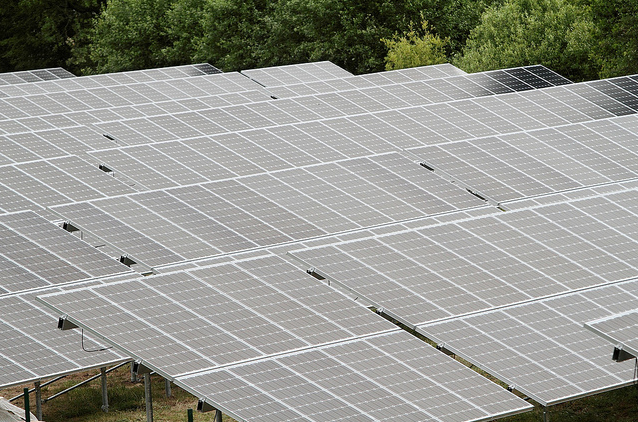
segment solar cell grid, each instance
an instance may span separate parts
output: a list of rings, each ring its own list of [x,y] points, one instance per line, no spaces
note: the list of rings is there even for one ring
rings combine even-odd
[[[89,185],[52,165],[51,163],[43,161],[35,161],[28,163],[24,163],[16,166],[16,168],[42,183],[55,190],[62,193],[72,201],[80,201],[100,198],[103,197],[102,193],[93,188]]]
[[[190,233],[182,229],[181,225],[174,220],[166,219],[126,197],[119,197],[101,201],[96,201],[91,204],[116,217],[121,221],[141,233],[145,233],[155,241],[162,245],[169,245],[170,249],[187,259],[195,259],[218,254],[220,251],[200,237],[198,233]]]
[[[67,233],[31,211],[19,213],[0,215],[0,223],[9,228],[32,243],[51,252],[60,259],[66,261],[69,265],[74,266],[88,273],[93,277],[102,277],[131,271],[128,268],[109,258],[94,248]]]
[[[109,214],[88,203],[78,203],[54,207],[52,210],[72,223],[74,226],[93,234],[131,257],[135,262],[151,266],[171,263],[182,261],[182,257],[160,245],[147,236],[135,230]]]
[[[396,331],[390,324],[325,286],[313,282],[303,272],[273,256],[181,273],[169,274],[49,296],[41,299],[62,313],[72,303],[72,318],[82,321],[82,326],[97,332],[173,378],[175,382],[208,401],[219,401],[223,408],[251,418],[259,405],[259,416],[279,421],[297,414],[307,420],[325,420],[326,410],[336,420],[352,420],[375,410],[377,400],[383,400],[394,419],[417,415],[420,419],[432,417],[458,421],[490,419],[495,415],[515,413],[527,410],[530,406],[461,365],[452,361],[408,334]],[[214,370],[216,366],[261,356],[265,357],[285,350],[285,355]],[[481,392],[481,396],[491,395],[490,404],[486,404],[474,394],[463,392],[468,376]],[[429,377],[432,370],[439,371],[443,367],[448,375],[442,380]],[[341,343],[303,351],[304,345],[318,346],[335,340]],[[152,343],[147,337],[142,348],[138,337],[159,334]],[[202,331],[193,339],[195,327],[206,327],[206,335]],[[388,331],[392,334],[362,338],[358,337]],[[421,399],[415,401],[411,397],[417,390]],[[207,363],[213,372],[203,372]],[[196,368],[196,374],[182,373]],[[232,372],[232,378],[223,377],[226,372]],[[165,319],[166,311],[175,318]],[[330,319],[333,314],[346,318]],[[335,375],[341,381],[334,383]]]
[[[637,198],[634,191],[610,194],[608,198],[587,199],[530,210],[472,219],[460,222],[339,243],[331,246],[292,252],[292,255],[322,274],[354,291],[408,323],[417,324],[451,315],[488,309],[530,299],[622,280],[636,276],[638,267],[633,256],[637,217],[621,204],[614,206],[619,199],[634,204]],[[427,311],[413,309],[415,297]],[[619,217],[604,218],[607,214]]]
[[[338,118],[323,122],[324,125],[332,129],[337,133],[348,138],[352,142],[354,142],[359,145],[374,153],[384,153],[397,150],[395,146],[389,143],[383,138],[355,123],[351,120],[347,118]]]
[[[194,389],[213,401],[220,400],[235,411],[239,418],[257,417],[257,408],[270,408],[272,413],[266,420],[293,420],[330,421],[345,420],[368,421],[376,420],[376,407],[373,403],[384,402],[384,418],[391,421],[408,420],[448,420],[452,421],[481,420],[500,414],[521,412],[526,406],[511,398],[489,385],[482,384],[483,392],[490,396],[490,400],[505,400],[494,406],[466,396],[463,391],[461,378],[470,375],[453,363],[449,364],[432,351],[417,348],[418,340],[412,339],[405,332],[388,335],[278,358],[180,379],[187,389]],[[434,365],[443,365],[449,372],[449,376],[444,382],[431,380],[423,369],[414,369],[418,364],[421,368],[434,369]],[[397,353],[404,355],[408,362],[400,361],[395,357]]]
[[[208,243],[225,252],[236,251],[256,247],[255,243],[213,220],[207,215],[198,211],[193,207],[171,195],[165,192],[154,191],[154,192],[144,193],[130,197],[133,200],[169,221],[173,222],[183,229],[195,235],[200,237]]]
[[[19,195],[27,198],[40,206],[48,206],[65,203],[71,201],[71,199],[43,183],[30,176],[16,168],[11,166],[0,167],[0,179],[2,184],[9,189],[19,192]],[[30,206],[22,209],[34,209]],[[2,206],[6,209],[4,201]],[[14,196],[9,193],[9,197]]]
[[[114,150],[92,151],[89,154],[104,164],[115,173],[115,177],[119,177],[119,172],[123,172],[125,176],[135,181],[135,185],[131,186],[134,190],[140,190],[164,188],[173,186],[177,186],[177,183],[169,179],[130,155],[121,150],[113,149]]]
[[[154,276],[148,279],[111,284],[97,288],[80,290],[69,294],[74,303],[73,319],[83,321],[91,331],[99,331],[119,346],[159,368],[173,378],[184,373],[267,355],[284,352],[392,329],[392,325],[370,313],[366,309],[324,286],[315,283],[303,272],[274,256],[239,265],[230,264],[186,272]],[[322,308],[330,314],[345,310],[346,318],[334,321],[323,315]],[[269,284],[269,278],[259,272],[261,268],[268,272],[276,271],[278,280]],[[63,305],[68,299],[50,298],[49,302],[55,306]],[[323,299],[320,304],[312,299],[315,295]],[[154,348],[147,343],[155,337]],[[193,338],[194,330],[201,333]],[[106,319],[112,321],[105,325]]]
[[[193,186],[169,191],[172,195],[204,214],[214,221],[236,232],[243,237],[249,239],[258,245],[262,246],[291,241],[292,239],[280,231],[267,224],[243,210],[224,200],[220,197],[212,192],[200,186]]]
[[[483,369],[494,374],[543,405],[550,405],[630,384],[633,374],[633,362],[616,363],[609,359],[610,344],[582,327],[585,322],[636,308],[635,281],[631,281],[570,294],[466,317],[446,322],[422,326],[418,329]],[[502,356],[505,350],[508,354],[506,359]]]

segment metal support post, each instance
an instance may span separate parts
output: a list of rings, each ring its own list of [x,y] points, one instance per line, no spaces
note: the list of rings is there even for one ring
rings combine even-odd
[[[36,412],[36,417],[38,420],[42,420],[42,403],[41,388],[40,381],[37,381],[33,384],[35,384],[35,388]]]
[[[138,381],[137,376],[137,375],[134,370],[134,367],[135,363],[133,360],[130,365],[131,381],[132,383],[136,383]]]
[[[101,369],[100,367],[101,382],[102,392],[102,406],[101,408],[104,413],[108,412],[108,406],[109,408],[108,399],[107,380],[106,371],[106,367],[102,367]]]
[[[153,422],[152,396],[151,383],[151,377],[150,372],[146,372],[148,373],[144,373],[145,398],[146,404],[146,408],[147,422]]]
[[[29,390],[28,388],[24,388],[24,398],[25,416],[25,420],[26,422],[30,422],[31,421],[30,414],[29,395]]]
[[[215,412],[215,422],[222,422],[222,413],[218,408]]]
[[[549,422],[550,420],[550,414],[548,407],[543,407],[543,422]]]
[[[171,383],[170,380],[166,379],[165,382],[165,394],[167,398],[170,398],[172,395],[171,387]]]
[[[189,409],[188,408],[187,413],[188,422],[194,422],[193,415],[193,409]]]

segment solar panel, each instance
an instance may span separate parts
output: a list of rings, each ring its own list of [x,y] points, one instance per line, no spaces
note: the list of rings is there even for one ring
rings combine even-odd
[[[323,420],[329,407],[337,419],[372,418],[372,402],[392,403],[390,419],[486,420],[527,409],[501,389],[465,388],[470,371],[446,374],[443,395],[415,396],[412,391],[431,391],[416,363],[406,373],[411,385],[391,380],[404,347],[421,354],[424,362],[439,362],[438,351],[417,352],[402,339],[383,356],[373,356],[369,368],[356,364],[382,348],[384,338],[409,338],[393,329],[381,335],[368,326],[371,314],[343,319],[352,305],[345,297],[322,308],[323,296],[308,290],[296,297],[307,277],[300,269],[312,269],[363,302],[419,330],[529,305],[638,276],[636,192],[629,182],[614,188],[614,182],[636,180],[635,138],[638,82],[631,78],[573,84],[539,65],[464,76],[450,64],[360,76],[332,75],[334,64],[276,68],[262,74],[279,82],[288,99],[270,99],[270,93],[242,74],[204,75],[215,71],[207,66],[162,69],[0,87],[0,211],[32,210],[53,221],[63,219],[112,256],[137,268],[160,267],[161,276],[78,291],[84,301],[77,312],[105,311],[114,306],[110,297],[133,308],[117,313],[125,323],[109,332],[142,356],[147,348],[161,373],[173,374],[190,391],[217,404],[221,393],[211,381],[233,375],[232,383],[244,383],[251,392],[222,400],[237,417],[252,418],[257,409],[279,409],[268,416]],[[32,213],[15,221],[17,214],[0,215],[0,224],[7,229],[7,243],[0,244],[0,295],[127,272],[131,270]],[[627,383],[617,373],[588,369],[581,379],[559,357],[545,374],[520,379],[529,395],[545,405]],[[331,384],[333,367],[350,379],[365,378],[365,393],[346,396]],[[497,365],[490,356],[481,365],[509,382],[513,370],[506,359]],[[266,250],[281,254],[290,248],[303,263],[293,266],[278,258],[262,258]],[[184,287],[193,285],[215,290],[209,297]],[[506,214],[484,205],[483,198],[501,204]],[[304,358],[327,363],[314,372]],[[200,336],[205,324],[217,324],[216,331]],[[202,297],[212,300],[193,318]],[[425,162],[423,167],[405,157],[416,154]],[[288,393],[308,388],[320,396]],[[221,327],[219,308],[228,311]],[[515,322],[506,322],[510,333],[516,331]],[[10,365],[21,363],[14,353]]]
[[[5,292],[16,292],[56,284],[74,282],[91,278],[118,274],[129,272],[129,269],[39,216],[32,212],[17,213],[0,215],[0,227],[3,233],[0,249],[0,265],[6,270],[1,278],[0,289]]]
[[[637,216],[631,210],[638,199],[636,191],[629,190],[564,203],[442,224],[366,237],[314,248],[292,252],[293,256],[318,273],[354,292],[409,325],[417,325],[436,320],[480,311],[638,276],[638,263],[635,258]]]
[[[181,187],[151,194],[134,194],[121,197],[91,201],[91,205],[119,219],[139,232],[144,233],[166,248],[190,259],[216,254],[221,250],[225,252],[237,251],[248,247],[265,246],[374,225],[418,218],[465,208],[483,206],[482,202],[398,154],[389,154],[363,159],[346,160],[339,163],[311,166],[304,169],[289,170],[224,181]],[[104,240],[135,256],[136,252],[116,237]],[[96,234],[93,224],[98,230],[102,223],[85,220],[83,228]],[[137,198],[154,198],[152,211],[146,208],[146,201]],[[64,207],[54,208],[63,217],[73,220],[73,216],[65,214]],[[201,235],[202,224],[209,227],[206,237]],[[189,247],[183,244],[186,238],[191,239]]]
[[[159,275],[127,282],[113,283],[97,288],[79,290],[66,296],[51,296],[45,300],[51,305],[76,320],[87,324],[86,328],[94,332],[103,330],[105,321],[111,320],[109,332],[104,334],[112,341],[136,356],[144,356],[144,360],[173,378],[186,373],[242,361],[320,345],[394,329],[392,325],[371,313],[363,307],[311,279],[303,272],[275,256],[238,263],[183,272]],[[155,347],[149,347],[148,340],[155,338]],[[72,303],[73,311],[65,305]]]
[[[28,71],[23,71],[4,73],[0,73],[0,85],[33,83],[35,82],[69,78],[74,78],[76,76],[62,68],[50,68],[48,69],[44,69]]]
[[[457,421],[490,419],[496,415],[512,414],[528,410],[531,406],[408,334],[396,330],[392,325],[325,286],[314,282],[303,272],[275,257],[266,257],[213,267],[88,288],[62,295],[48,295],[41,300],[79,323],[87,329],[105,336],[112,342],[168,376],[176,383],[237,417],[250,420],[257,417],[280,421],[292,417],[307,420],[322,420],[334,411],[331,421],[367,417],[383,402],[392,418],[418,417],[430,419],[440,417]],[[469,380],[476,383],[472,389],[460,388]],[[483,401],[484,396],[490,396],[489,404]]]
[[[539,195],[601,183],[617,182],[638,177],[636,164],[638,160],[631,148],[633,125],[638,121],[635,116],[623,117],[539,130],[462,142],[442,144],[430,147],[411,149],[413,153],[422,158],[428,165],[449,175],[472,190],[498,202]]]
[[[278,66],[266,68],[243,70],[241,73],[266,87],[287,85],[306,82],[311,82],[352,76],[352,74],[326,60],[322,62],[308,63],[301,64]]]
[[[434,101],[440,101],[441,95],[445,98],[464,98],[468,96],[479,96],[497,94],[532,89],[566,84],[570,82],[544,67],[538,66],[545,79],[527,68],[508,69],[508,73],[503,72],[505,76],[497,79],[494,72],[486,72],[469,75],[457,68],[449,64],[442,64],[345,77],[315,81],[297,82],[290,80],[285,84],[270,75],[264,75],[264,85],[278,98],[289,98],[297,96],[310,95],[358,89],[365,89],[375,87],[385,87],[389,90],[396,90],[400,83],[408,91],[413,90],[429,93],[424,97]],[[420,98],[420,102],[411,104],[413,105],[429,103]],[[525,83],[523,79],[530,81],[531,85]],[[434,81],[434,79],[448,78],[444,80]],[[441,93],[451,94],[451,97]],[[418,82],[429,81],[424,84]]]
[[[583,328],[583,323],[618,313],[636,309],[638,305],[636,294],[636,280],[623,283],[596,288],[529,303],[419,327],[419,331],[426,334],[449,350],[498,377],[544,406],[551,405],[633,383],[633,362],[616,363],[610,359],[610,344],[605,340]]]
[[[111,365],[127,360],[127,357],[113,349],[89,354],[81,349],[82,338],[80,332],[54,332],[52,329],[55,325],[59,315],[45,309],[35,301],[35,293],[26,293],[21,295],[0,296],[0,336],[3,340],[0,344],[0,389],[16,385],[21,385],[44,379]],[[86,348],[90,350],[102,347],[101,343],[96,342],[91,336],[85,335],[83,340]],[[62,291],[59,287],[39,290],[37,294],[43,294]]]
[[[443,420],[452,421],[487,420],[527,411],[530,405],[494,385],[474,372],[428,347],[405,332],[396,333],[364,339],[285,356],[179,378],[176,383],[209,403],[240,420],[293,421],[333,421],[342,420],[371,421],[378,420],[379,403],[383,406],[384,420],[393,421],[416,420]],[[470,391],[465,387],[470,383],[477,389]],[[478,390],[481,397],[474,395]]]
[[[139,232],[124,224],[117,218],[87,203],[78,203],[53,207],[52,210],[65,218],[75,227],[92,234],[123,251],[122,255],[129,255],[131,260],[150,267],[157,265],[182,261],[184,258],[160,245],[144,234]]]
[[[608,316],[604,318],[584,323],[584,327],[595,334],[612,343],[614,347],[632,356],[638,356],[638,339],[636,335],[636,328],[638,321],[638,315],[634,309],[625,313]]]

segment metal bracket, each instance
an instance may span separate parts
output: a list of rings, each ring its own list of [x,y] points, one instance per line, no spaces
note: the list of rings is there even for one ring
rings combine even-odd
[[[63,330],[69,330],[78,328],[78,326],[67,319],[67,315],[64,315],[59,317],[58,324],[58,329]]]
[[[143,364],[141,360],[137,360],[133,362],[133,372],[138,375],[151,374],[152,370]]]
[[[616,362],[621,362],[635,358],[635,356],[626,351],[622,349],[622,345],[618,345],[620,346],[615,347],[612,356],[612,360]]]
[[[197,411],[203,413],[214,411],[218,410],[213,406],[206,402],[205,399],[200,399],[198,402],[197,407]]]

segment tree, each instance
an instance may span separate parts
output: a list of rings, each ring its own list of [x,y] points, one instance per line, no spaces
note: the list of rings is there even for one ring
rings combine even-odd
[[[504,0],[425,0],[421,9],[424,19],[429,22],[431,31],[444,39],[449,39],[446,49],[449,58],[460,53],[470,33],[480,22],[481,17],[483,13],[488,7],[501,5]]]
[[[267,34],[264,23],[268,20],[272,6],[268,0],[207,0],[203,8],[202,19],[202,35],[197,39],[198,48],[194,55],[196,61],[210,63],[226,71],[246,69],[260,67],[263,62],[263,47]]]
[[[92,19],[98,14],[105,0],[70,0],[58,1],[36,0],[3,0],[0,4],[0,27],[2,31],[0,35],[0,72],[53,67],[69,67],[68,60],[77,35],[85,28],[90,27]],[[76,72],[79,70],[70,65],[69,70]]]
[[[410,21],[418,21],[424,0],[375,1],[357,0],[287,0],[271,1],[209,0],[205,15],[204,34],[197,57],[200,61],[208,61],[226,70],[233,70],[321,60],[329,60],[355,73],[361,73],[382,70],[387,49],[380,39],[390,37],[409,28]]]
[[[93,21],[93,28],[83,34],[84,40],[74,51],[74,62],[84,66],[84,73],[102,73],[158,67],[191,63],[198,47],[196,41],[202,37],[202,13],[207,0],[109,0],[100,15]]]
[[[390,70],[429,65],[438,64],[447,62],[445,47],[449,43],[449,39],[444,39],[432,34],[428,30],[428,21],[422,21],[422,36],[413,28],[402,36],[396,35],[391,39],[382,39],[388,49],[388,53],[386,57],[386,70]]]
[[[592,15],[595,28],[595,35],[596,45],[594,49],[594,59],[600,67],[600,77],[604,78],[638,73],[638,2],[625,0],[586,0],[586,3],[591,4]]]
[[[456,60],[455,64],[464,70],[472,72],[534,64],[542,64],[573,80],[583,80],[597,78],[597,66],[590,56],[594,43],[594,27],[589,8],[572,4],[565,0],[507,0],[502,6],[488,8],[481,17],[481,22],[471,33],[461,57]]]
[[[108,0],[107,6],[103,9],[101,15],[95,20],[93,29],[87,34],[89,44],[88,51],[77,49],[75,57],[78,62],[88,59],[92,69],[85,69],[85,73],[102,73],[156,67],[166,65],[161,50],[168,45],[168,39],[166,33],[166,14],[173,0]]]

